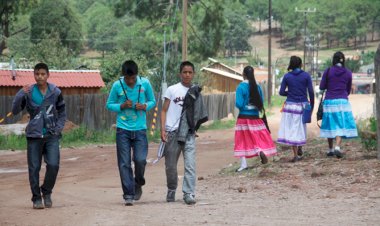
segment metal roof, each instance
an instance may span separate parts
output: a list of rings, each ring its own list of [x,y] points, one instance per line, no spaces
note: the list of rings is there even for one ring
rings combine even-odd
[[[48,82],[64,88],[77,87],[91,88],[98,87],[104,87],[105,85],[100,74],[100,71],[94,70],[49,70],[49,75]],[[12,79],[12,70],[0,70],[0,86],[23,86],[35,83],[34,74],[34,70],[20,69],[14,70],[15,74],[15,80]]]

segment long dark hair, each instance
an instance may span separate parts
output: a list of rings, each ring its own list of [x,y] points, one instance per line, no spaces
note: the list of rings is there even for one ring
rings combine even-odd
[[[259,93],[258,88],[254,75],[254,71],[253,67],[249,66],[246,66],[243,71],[243,75],[248,79],[249,83],[250,90],[249,103],[254,105],[255,106],[260,110],[258,111],[262,111],[263,107],[263,103],[261,99],[261,97]]]
[[[301,68],[302,64],[302,59],[300,57],[296,56],[291,56],[288,68],[287,69],[288,71],[293,70],[297,68]]]
[[[333,65],[337,65],[335,64],[340,63],[344,66],[345,66],[345,57],[343,53],[339,51],[335,53],[334,52],[333,59]]]

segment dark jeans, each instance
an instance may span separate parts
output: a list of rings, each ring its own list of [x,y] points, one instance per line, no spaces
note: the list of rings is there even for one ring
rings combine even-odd
[[[33,203],[36,200],[41,199],[41,193],[44,195],[48,195],[52,193],[52,190],[55,184],[57,176],[59,169],[60,153],[59,146],[59,142],[60,136],[55,135],[53,136],[49,136],[42,138],[27,138],[27,156],[28,164],[29,180],[32,193],[32,199]],[[44,157],[44,161],[46,164],[46,171],[45,176],[43,184],[40,188],[39,183],[39,173],[41,168],[42,156]]]
[[[119,170],[123,192],[123,199],[134,198],[135,192],[135,184],[142,187],[145,183],[144,173],[145,173],[146,160],[148,151],[148,143],[146,134],[146,130],[131,131],[117,128],[116,136],[117,152],[117,158]],[[131,149],[133,149],[133,159],[135,167],[134,174],[131,163]]]

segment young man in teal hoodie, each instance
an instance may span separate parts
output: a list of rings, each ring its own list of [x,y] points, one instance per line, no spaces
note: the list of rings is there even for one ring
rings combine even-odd
[[[138,75],[138,66],[133,60],[128,60],[123,63],[121,72],[123,77],[113,83],[106,105],[107,109],[111,111],[117,112],[117,116],[116,125],[117,129],[116,133],[117,157],[119,170],[123,192],[123,197],[125,201],[125,205],[129,206],[133,205],[134,200],[139,200],[142,194],[142,187],[145,183],[144,172],[145,172],[146,160],[148,149],[148,144],[146,132],[147,128],[146,117],[146,112],[154,107],[156,103],[153,90],[149,80]],[[131,164],[131,149],[133,149],[133,159],[135,167],[134,174]]]
[[[31,85],[27,85],[18,91],[12,103],[12,114],[16,115],[26,108],[30,116],[30,120],[26,128],[25,134],[27,141],[27,157],[30,187],[32,192],[33,209],[37,209],[52,208],[52,201],[51,196],[58,174],[60,163],[60,152],[59,143],[66,119],[65,103],[61,91],[56,85],[47,82],[49,75],[49,67],[44,63],[37,63],[34,68],[34,78],[36,83]],[[40,187],[40,179],[39,175],[42,163],[42,156],[46,165],[46,171],[43,183]]]

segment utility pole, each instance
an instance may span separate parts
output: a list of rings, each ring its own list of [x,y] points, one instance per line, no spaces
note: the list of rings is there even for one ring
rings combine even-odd
[[[296,6],[295,11],[296,12],[304,13],[304,47],[303,64],[304,69],[306,72],[306,63],[305,59],[306,51],[306,45],[307,29],[307,14],[310,13],[314,13],[316,12],[316,8],[311,9],[309,8],[308,8],[304,10],[299,10]]]
[[[183,0],[182,2],[183,6],[182,19],[182,61],[188,60],[187,59],[187,8],[188,2],[187,0]]]
[[[272,73],[271,56],[271,26],[272,14],[271,10],[272,6],[272,2],[273,1],[269,0],[268,15],[268,90],[268,106],[271,106],[272,87]]]

